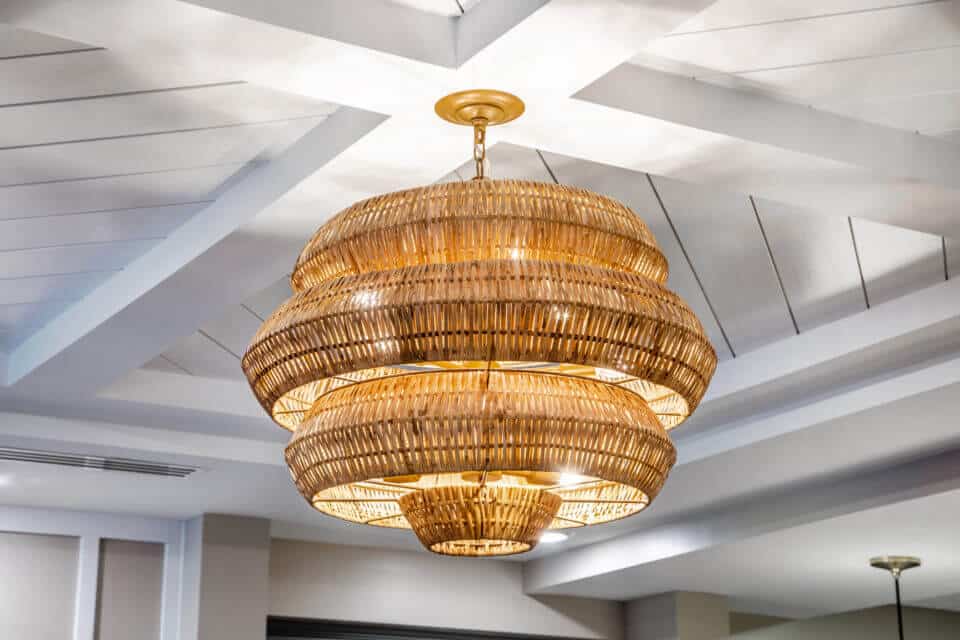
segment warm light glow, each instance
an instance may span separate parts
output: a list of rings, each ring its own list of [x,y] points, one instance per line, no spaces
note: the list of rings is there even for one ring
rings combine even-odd
[[[367,307],[373,307],[377,305],[379,301],[379,295],[377,291],[360,290],[355,293],[353,297],[358,304]]]
[[[562,472],[558,484],[560,486],[569,486],[579,484],[590,481],[590,477],[568,472]]]
[[[506,93],[483,90],[455,93],[436,105],[441,117],[474,127],[478,179],[445,183],[377,196],[349,207],[320,228],[302,251],[290,280],[296,297],[271,315],[255,336],[241,363],[255,395],[274,420],[294,433],[284,455],[298,490],[316,510],[354,523],[413,530],[427,549],[449,555],[483,556],[519,553],[567,537],[552,530],[609,522],[640,512],[657,496],[677,456],[667,431],[687,419],[703,396],[716,366],[716,355],[693,311],[665,285],[669,267],[648,226],[624,204],[590,191],[552,183],[484,178],[486,127],[522,114],[522,101]]]
[[[566,534],[554,531],[546,531],[540,536],[539,541],[542,544],[554,544],[561,543],[569,538]]]

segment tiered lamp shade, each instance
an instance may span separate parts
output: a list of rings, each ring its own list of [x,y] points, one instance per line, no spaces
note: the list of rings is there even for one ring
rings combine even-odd
[[[511,554],[531,550],[545,528],[578,527],[621,518],[641,510],[658,494],[676,458],[668,433],[698,406],[716,366],[716,355],[692,311],[664,286],[668,266],[647,226],[631,210],[611,199],[567,186],[509,180],[475,180],[442,184],[384,195],[351,206],[322,227],[302,252],[291,278],[294,295],[262,325],[242,362],[255,395],[278,424],[294,432],[285,454],[298,489],[316,509],[347,521],[386,527],[412,528],[425,547],[442,554],[476,556]]]

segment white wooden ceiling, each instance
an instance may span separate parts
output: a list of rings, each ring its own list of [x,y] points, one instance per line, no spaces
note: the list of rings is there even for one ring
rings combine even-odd
[[[751,536],[960,487],[955,419],[960,375],[960,75],[960,0],[487,0],[457,4],[455,0],[336,2],[204,0],[8,0],[0,4],[0,85],[0,315],[0,435],[7,444],[188,462],[208,469],[182,487],[6,467],[10,480],[4,503],[190,515],[207,509],[272,517],[283,534],[349,543],[416,546],[410,539],[319,520],[288,486],[279,439],[240,377],[239,358],[257,326],[290,292],[285,277],[306,237],[330,215],[362,197],[420,184],[469,178],[469,137],[432,117],[436,97],[469,86],[495,86],[518,92],[529,104],[525,118],[490,132],[493,176],[562,181],[604,192],[629,204],[650,224],[671,264],[671,282],[700,316],[723,361],[697,417],[675,433],[680,461],[657,505],[637,519],[572,533],[567,552],[535,560],[528,573],[533,589],[617,595],[646,576],[685,577],[672,558],[696,551],[705,561],[682,588],[725,583],[724,548]],[[856,580],[798,590],[793,604],[835,607]],[[756,562],[753,586],[733,594],[757,604],[779,565]],[[861,550],[856,529],[870,517],[841,524],[847,556],[909,549]],[[952,545],[951,532],[928,527],[930,545]],[[946,595],[950,578],[931,586],[927,596]],[[769,548],[789,554],[780,541],[803,538],[774,535]],[[733,516],[717,515],[717,504],[734,505]]]
[[[670,285],[695,309],[723,360],[856,313],[948,279],[946,255],[955,261],[957,248],[937,236],[865,220],[848,220],[835,216],[815,216],[775,202],[597,164],[507,144],[498,144],[489,150],[491,177],[560,182],[593,189],[620,199],[638,213],[652,229],[671,265]],[[291,293],[286,277],[182,340],[146,365],[152,368],[185,371],[195,375],[243,379],[238,362],[259,324]],[[459,180],[472,176],[473,162],[468,160],[441,180]]]
[[[177,86],[158,85],[139,80],[101,48],[0,25],[0,276],[0,348],[12,348],[27,335],[147,251],[202,208],[251,167],[271,159],[333,111],[332,105],[238,82]]]
[[[481,1],[479,0],[394,0],[395,3],[419,10],[420,11],[452,17],[459,16],[468,11]]]
[[[960,74],[956,74],[960,58],[960,4],[951,0],[825,0],[803,3],[780,1],[757,3],[741,0],[717,3],[671,35],[651,44],[646,53],[699,67],[698,79],[710,80],[732,75],[763,89],[818,108],[865,120],[930,135],[942,135],[960,129]]]

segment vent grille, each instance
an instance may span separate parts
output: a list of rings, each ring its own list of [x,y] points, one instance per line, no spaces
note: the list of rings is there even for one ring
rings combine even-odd
[[[96,456],[7,447],[0,447],[0,460],[25,462],[73,467],[104,471],[112,471],[159,476],[184,478],[199,470],[196,468],[135,459]]]

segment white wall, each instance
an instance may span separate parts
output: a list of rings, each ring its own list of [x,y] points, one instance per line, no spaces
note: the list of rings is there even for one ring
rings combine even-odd
[[[69,640],[73,637],[74,612],[79,548],[79,539],[75,537],[0,532],[0,639]]]
[[[105,539],[101,541],[99,583],[97,602],[96,631],[96,640],[160,640],[164,545],[157,543]]]
[[[102,540],[119,540],[163,544],[160,630],[161,640],[178,640],[179,596],[181,589],[181,543],[182,523],[174,520],[127,515],[0,506],[0,536],[5,544],[0,544],[0,638],[28,638],[32,640],[96,640],[96,623],[100,586]],[[25,634],[22,629],[6,634],[6,627],[15,623],[20,612],[35,612],[31,604],[42,609],[38,615],[31,615]],[[24,544],[38,546],[34,551],[23,548]]]
[[[792,619],[786,618],[756,614],[731,611],[729,618],[731,635],[765,628],[781,624],[792,622]]]
[[[268,573],[270,548],[269,521],[264,519],[214,514],[207,514],[187,522],[185,527],[184,562],[192,566],[184,571],[181,629],[179,640],[263,640],[266,636],[266,626],[269,582]]]
[[[633,600],[626,604],[625,640],[715,640],[719,638],[728,638],[730,634],[730,616],[727,597],[713,594],[689,592],[671,592]]]
[[[517,562],[447,558],[421,553],[341,546],[285,540],[272,540],[270,557],[270,615],[403,625],[611,640],[623,640],[623,608],[618,602],[552,596],[531,597],[522,592],[522,564]]]
[[[841,640],[873,640],[897,637],[896,612],[894,605],[793,622],[739,634],[731,636],[737,640],[822,640],[826,638]],[[928,640],[956,640],[960,635],[960,614],[941,610],[907,607],[904,611],[904,637]]]

